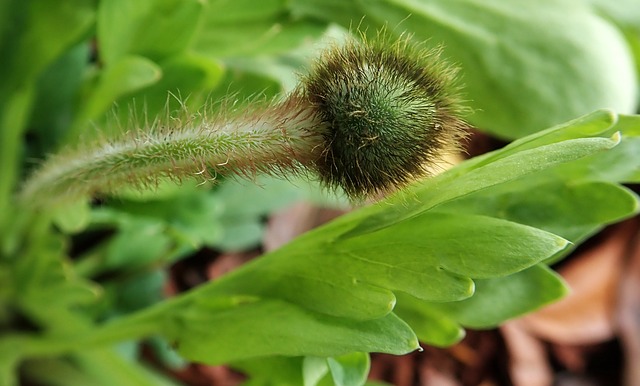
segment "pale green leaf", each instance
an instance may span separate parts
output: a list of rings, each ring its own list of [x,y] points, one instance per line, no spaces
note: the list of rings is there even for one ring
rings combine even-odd
[[[303,371],[304,386],[317,386],[320,381],[329,373],[329,366],[327,362],[327,358],[315,357],[308,356],[304,358],[302,371]]]
[[[366,382],[371,364],[370,358],[367,353],[356,352],[336,357],[327,358],[327,361],[335,386],[363,386]]]

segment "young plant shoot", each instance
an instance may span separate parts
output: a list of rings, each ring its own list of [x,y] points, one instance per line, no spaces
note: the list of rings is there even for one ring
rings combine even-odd
[[[461,112],[454,84],[454,71],[439,59],[438,52],[412,46],[406,38],[397,41],[379,37],[371,40],[349,41],[341,46],[334,46],[321,54],[297,88],[283,100],[237,112],[221,111],[215,114],[201,114],[196,118],[159,120],[145,128],[132,128],[121,138],[106,139],[51,157],[23,186],[22,199],[30,204],[66,200],[83,195],[108,193],[124,185],[143,186],[154,185],[162,178],[180,179],[193,176],[207,178],[233,174],[252,177],[258,173],[281,175],[306,171],[314,171],[329,189],[340,188],[351,198],[357,200],[391,192],[418,178],[425,176],[447,151],[453,150],[464,135],[465,124],[459,117]]]

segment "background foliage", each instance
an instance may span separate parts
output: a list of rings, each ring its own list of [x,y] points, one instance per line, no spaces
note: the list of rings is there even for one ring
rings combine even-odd
[[[565,256],[579,243],[606,225],[636,213],[638,197],[618,183],[640,183],[640,118],[596,109],[609,108],[621,114],[633,114],[638,102],[640,15],[631,11],[633,0],[619,2],[546,0],[542,1],[408,0],[397,1],[113,0],[5,0],[0,3],[0,221],[0,383],[9,385],[25,378],[46,385],[151,385],[175,383],[135,360],[143,337],[170,366],[186,360],[231,364],[250,375],[247,385],[361,385],[369,369],[368,352],[408,353],[420,344],[451,345],[464,335],[463,327],[490,327],[556,300],[566,292],[564,284],[546,265]],[[98,135],[110,136],[127,128],[112,121],[143,125],[146,119],[184,105],[195,111],[208,101],[235,95],[241,103],[249,95],[275,96],[292,89],[309,60],[324,45],[340,40],[352,27],[372,34],[385,25],[393,34],[410,33],[417,43],[443,46],[443,55],[459,66],[471,123],[479,129],[514,143],[498,151],[468,161],[379,204],[357,210],[213,282],[166,301],[161,297],[167,266],[204,248],[239,251],[261,244],[265,215],[298,199],[313,199],[340,205],[340,199],[323,197],[312,184],[260,179],[259,184],[224,181],[208,190],[196,186],[198,181],[142,192],[122,191],[118,196],[99,203],[82,202],[36,213],[27,205],[18,205],[13,196],[37,161],[61,148]]]

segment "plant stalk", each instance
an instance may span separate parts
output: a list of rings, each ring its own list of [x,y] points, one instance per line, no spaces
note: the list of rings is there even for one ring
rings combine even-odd
[[[214,180],[217,176],[234,174],[252,178],[258,173],[289,174],[313,166],[321,147],[323,125],[300,96],[295,93],[283,102],[233,117],[218,117],[208,120],[205,114],[199,122],[188,119],[174,119],[171,125],[156,122],[151,129],[114,141],[104,141],[82,150],[53,157],[29,179],[22,192],[22,201],[31,205],[49,204],[88,195],[113,192],[123,185],[132,185],[138,187],[155,186],[161,178],[180,179],[193,177],[205,180]]]

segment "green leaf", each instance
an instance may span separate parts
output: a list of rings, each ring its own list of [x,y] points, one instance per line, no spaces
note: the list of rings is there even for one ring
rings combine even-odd
[[[461,326],[477,328],[489,328],[494,327],[505,321],[532,311],[559,299],[567,294],[568,290],[561,277],[544,265],[540,264],[512,275],[496,278],[476,280],[476,290],[473,297],[459,301],[440,303],[426,302],[406,294],[398,293],[398,301],[397,314],[407,322],[416,333],[421,341],[431,345],[445,347],[456,343],[465,336]]]
[[[532,177],[507,183],[493,189],[479,192],[441,206],[438,210],[454,213],[473,213],[500,218],[541,229],[578,243],[608,224],[617,222],[637,212],[639,207],[637,197],[630,191],[616,184],[604,182],[584,181],[576,182],[559,179],[547,183],[544,174],[540,178]],[[565,174],[575,178],[577,175]]]
[[[444,1],[432,0],[420,1],[412,0],[359,2],[355,0],[337,2],[299,0],[292,2],[293,12],[332,22],[338,22],[346,27],[356,25],[374,35],[380,27],[387,26],[391,34],[410,32],[415,40],[433,45],[442,44],[444,57],[461,67],[460,82],[465,85],[465,99],[475,112],[468,118],[475,126],[504,138],[517,138],[600,108],[609,107],[623,113],[632,113],[636,106],[638,93],[633,59],[624,38],[618,30],[587,6],[574,1],[545,0],[541,1],[461,0]]]
[[[592,5],[595,9],[604,13],[621,25],[630,26],[637,28],[640,28],[640,10],[635,0],[619,0],[614,2],[605,0],[583,0],[587,3]]]
[[[369,355],[366,353],[357,353],[346,354],[339,357],[327,358],[327,361],[335,386],[361,386],[365,384],[371,364]]]
[[[205,2],[198,0],[139,0],[134,2],[123,0],[101,1],[98,13],[98,25],[97,36],[100,43],[100,52],[103,62],[108,65],[112,65],[125,57],[141,55],[154,59],[161,59],[185,51],[188,47],[200,23],[199,21]]]
[[[568,289],[559,275],[544,265],[537,265],[528,269],[509,276],[484,280],[478,280],[476,292],[473,297],[457,302],[431,304],[432,308],[452,318],[464,326],[476,328],[492,328],[505,321],[532,311],[559,299],[568,294]]]
[[[178,386],[175,382],[170,380],[154,371],[146,368],[135,362],[129,362],[117,354],[113,350],[105,349],[99,349],[97,350],[85,350],[80,353],[73,355],[73,360],[82,371],[88,375],[95,385],[106,386],[116,385],[123,386]]]
[[[614,114],[602,111],[520,141],[497,152],[466,162],[411,189],[407,194],[394,196],[374,206],[363,208],[299,237],[291,243],[189,293],[114,322],[95,332],[97,337],[128,336],[142,332],[161,333],[175,342],[182,356],[212,364],[275,355],[332,357],[352,352],[406,353],[417,347],[413,330],[426,342],[439,345],[451,344],[462,337],[461,326],[487,327],[527,312],[555,300],[566,292],[564,285],[547,267],[535,265],[561,253],[567,245],[567,240],[534,226],[578,236],[635,210],[637,198],[616,184],[585,179],[583,173],[559,175],[554,168],[581,162],[587,157],[613,151],[621,139],[632,138],[638,130],[633,120],[623,119],[616,123]],[[549,221],[537,211],[562,209],[568,220]],[[552,198],[530,198],[532,189],[538,189]],[[518,205],[504,214],[511,193]],[[393,312],[394,308],[412,327],[411,329]],[[473,201],[473,197],[487,200],[487,205]],[[578,230],[571,228],[573,219],[578,221]],[[562,208],[561,202],[576,204]],[[247,208],[248,213],[257,213],[257,209]],[[621,132],[608,138],[615,129]]]
[[[579,176],[584,179],[591,179],[614,182],[635,183],[640,182],[640,137],[640,116],[626,116],[622,115],[618,117],[617,122],[607,132],[619,131],[622,136],[621,143],[610,151],[590,156],[578,162],[575,162],[556,168],[555,173],[558,175],[564,175]]]
[[[447,285],[452,279],[446,276],[459,275],[463,277],[483,278],[501,276],[516,272],[528,267],[561,250],[567,246],[567,241],[555,235],[537,229],[490,217],[449,213],[427,212],[380,231],[356,237],[348,238],[339,244],[339,249],[349,255],[355,255],[371,264],[384,264],[390,282],[374,282],[398,290],[410,293],[421,298],[436,301],[443,301],[456,296],[465,297],[471,295],[471,288],[466,288],[461,292]],[[410,272],[407,276],[393,271],[392,266]],[[425,274],[431,278],[418,278],[425,267],[431,268]],[[412,275],[416,280],[411,280]]]
[[[414,330],[420,341],[432,345],[439,347],[448,347],[462,340],[465,336],[465,332],[462,326],[452,317],[430,306],[434,303],[429,303],[404,293],[397,293],[398,303],[394,311],[401,318]]]
[[[163,224],[153,221],[131,217],[129,221],[123,222],[117,234],[110,240],[105,252],[105,259],[103,263],[105,269],[138,268],[142,266],[149,265],[165,255],[171,245],[171,240],[165,233],[165,228]]]
[[[35,95],[36,80],[40,73],[67,49],[78,42],[91,26],[95,17],[92,0],[71,0],[61,4],[44,0],[37,0],[26,2],[19,0],[2,1],[0,17],[1,28],[0,36],[0,91],[0,163],[2,170],[0,177],[0,238],[5,239],[8,223],[13,216],[11,200],[22,166],[23,135],[28,123]],[[56,37],[49,39],[42,37]]]
[[[326,28],[326,24],[309,21],[294,20],[288,13],[285,0],[266,0],[258,2],[251,0],[216,0],[209,3],[205,13],[203,25],[194,44],[194,49],[198,52],[215,57],[270,55],[286,52],[299,46],[306,41],[314,40],[320,36]]]
[[[39,78],[37,84],[36,98],[34,102],[33,111],[38,112],[30,116],[29,133],[33,138],[29,143],[28,156],[40,159],[54,151],[69,129],[78,103],[80,88],[89,68],[90,46],[88,42],[84,42],[67,51],[43,72]]]
[[[141,56],[126,56],[106,67],[100,74],[98,78],[92,86],[81,109],[77,114],[70,132],[67,137],[71,140],[76,140],[77,125],[81,127],[91,120],[100,116],[111,107],[113,102],[120,97],[136,91],[160,81],[162,75],[161,68],[153,62]]]
[[[201,189],[184,186],[182,191],[170,194],[171,190],[167,192],[167,197],[159,197],[153,200],[151,196],[145,201],[134,199],[124,199],[114,200],[110,204],[116,211],[102,211],[105,220],[120,222],[132,217],[138,220],[143,220],[153,224],[164,224],[168,234],[177,242],[187,245],[194,249],[204,245],[214,245],[220,240],[222,232],[220,219],[222,211],[222,205],[215,195]]]
[[[308,311],[288,303],[276,300],[256,300],[242,301],[232,307],[207,304],[201,301],[189,305],[180,313],[172,317],[172,321],[166,325],[166,333],[177,341],[176,345],[182,356],[189,359],[212,364],[264,356],[279,355],[295,356],[300,355],[333,356],[361,350],[366,347],[368,351],[375,351],[399,354],[409,353],[417,348],[417,340],[407,325],[394,315],[390,314],[382,318],[365,321],[357,321],[332,317]]]
[[[460,300],[471,295],[473,290],[471,279],[505,275],[524,269],[561,251],[567,244],[563,239],[544,231],[489,217],[434,212],[440,205],[486,189],[488,195],[490,188],[551,167],[611,148],[619,140],[597,137],[570,139],[555,143],[512,151],[503,157],[494,156],[482,163],[472,163],[472,167],[460,166],[415,188],[410,198],[393,197],[385,202],[342,217],[330,224],[308,233],[286,246],[249,264],[204,288],[199,296],[215,297],[221,294],[247,294],[283,299],[316,311],[333,315],[361,319],[371,319],[387,314],[396,302],[392,291],[404,291],[421,298],[436,301]],[[556,136],[553,131],[546,134]]]
[[[89,223],[91,216],[89,203],[84,200],[78,200],[78,201],[56,208],[55,209],[53,221],[63,232],[72,234],[77,233],[85,229]]]
[[[503,154],[497,151],[479,159],[471,160],[469,164],[464,163],[458,167],[415,186],[409,189],[409,194],[400,194],[390,198],[387,202],[393,202],[397,205],[378,205],[353,216],[368,217],[344,236],[354,236],[374,231],[419,214],[437,206],[472,193],[493,187],[560,164],[576,160],[615,147],[620,141],[619,135],[615,135],[611,138],[577,138],[532,148],[526,148],[518,152]]]
[[[161,61],[159,65],[162,76],[159,81],[147,87],[140,89],[124,98],[119,99],[118,103],[128,107],[119,109],[119,122],[136,122],[143,128],[154,117],[173,112],[185,110],[194,111],[201,108],[207,93],[218,85],[222,79],[224,72],[222,64],[215,60],[191,53],[173,56]]]
[[[293,357],[271,356],[232,362],[231,367],[242,372],[248,376],[248,380],[241,385],[244,386],[270,386],[275,384],[279,386],[298,386],[303,385],[303,359],[306,363],[307,358],[297,357]],[[326,362],[320,358],[315,358],[322,361],[326,366]]]
[[[329,366],[327,362],[327,358],[315,357],[310,357],[308,356],[304,358],[303,365],[303,372],[304,386],[317,386],[320,381],[329,373]]]
[[[5,88],[22,87],[34,81],[41,72],[67,49],[78,42],[83,35],[91,28],[95,20],[94,0],[71,0],[61,3],[44,0],[36,0],[25,2],[18,0],[3,1],[6,13],[2,13],[2,18],[7,18],[2,23],[4,27],[0,33],[0,56],[4,58],[0,63],[0,75],[4,81],[1,87],[4,97]]]
[[[49,333],[64,333],[75,330],[82,319],[78,312],[79,307],[96,301],[100,292],[97,286],[76,276],[64,254],[64,242],[62,238],[49,232],[47,228],[49,224],[45,219],[39,219],[32,223],[26,240],[28,247],[23,250],[19,258],[14,260],[11,267],[12,305],[33,323]]]

